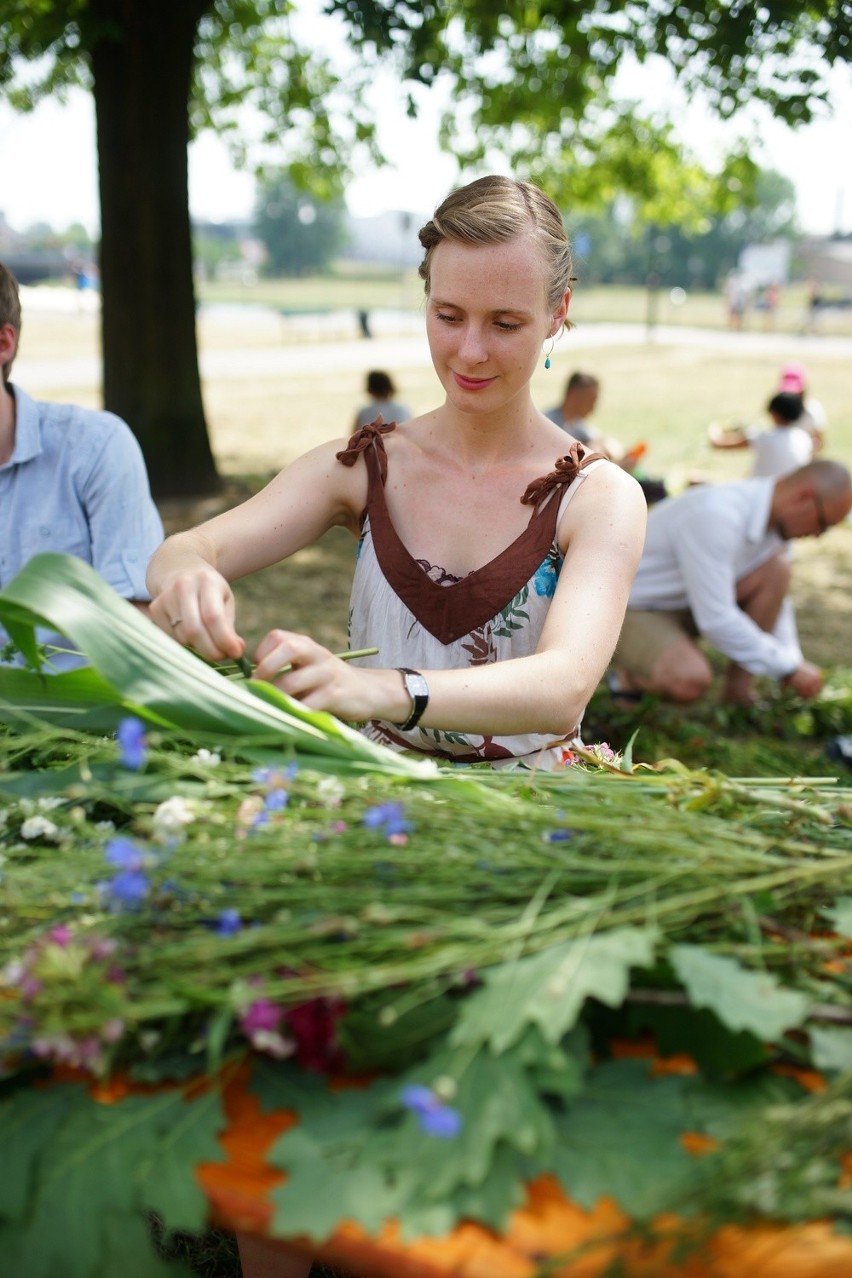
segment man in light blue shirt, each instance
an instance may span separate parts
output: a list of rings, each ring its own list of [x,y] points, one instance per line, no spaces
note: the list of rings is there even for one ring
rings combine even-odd
[[[791,569],[786,544],[791,539],[820,535],[846,518],[852,506],[852,481],[847,467],[837,462],[819,459],[776,480],[766,477],[696,486],[657,505],[650,514],[643,553],[630,594],[624,625],[613,659],[612,691],[619,695],[646,691],[683,704],[695,701],[709,690],[714,675],[699,640],[729,658],[721,693],[724,702],[748,704],[753,698],[754,676],[772,677],[804,699],[819,694],[823,673],[803,657],[798,640],[792,603],[788,596]]]
[[[161,519],[153,502],[141,448],[126,423],[111,413],[33,400],[8,379],[17,350],[21,323],[21,308],[17,282],[0,262],[0,508],[0,588],[6,585],[34,555],[48,551],[68,553],[87,562],[121,595],[143,609],[150,598],[145,585],[146,564],[164,536]],[[50,657],[48,670],[68,669],[83,663],[81,657],[60,652]],[[62,637],[39,630],[39,643],[68,648]],[[7,635],[0,627],[0,651],[7,642]]]

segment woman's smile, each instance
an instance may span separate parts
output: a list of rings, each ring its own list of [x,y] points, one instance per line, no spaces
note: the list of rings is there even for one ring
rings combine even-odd
[[[453,376],[456,383],[461,389],[475,392],[486,388],[493,384],[496,379],[495,377],[482,378],[470,377],[453,370]]]

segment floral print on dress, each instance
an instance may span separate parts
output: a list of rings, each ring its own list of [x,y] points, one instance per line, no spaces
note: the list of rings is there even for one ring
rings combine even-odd
[[[493,631],[495,636],[503,638],[510,638],[514,632],[528,628],[530,624],[530,616],[526,607],[529,597],[530,590],[528,582],[514,597],[507,606],[500,611],[494,620]]]
[[[563,557],[556,547],[553,546],[535,574],[533,581],[533,588],[539,597],[552,598],[555,592],[556,586],[563,561]]]

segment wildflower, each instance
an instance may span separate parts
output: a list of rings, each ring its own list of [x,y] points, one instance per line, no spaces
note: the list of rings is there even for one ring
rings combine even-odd
[[[41,812],[50,811],[65,804],[65,799],[60,796],[39,796],[36,801],[36,809]]]
[[[241,1029],[250,1037],[254,1032],[260,1029],[267,1030],[276,1030],[284,1014],[284,1009],[269,999],[261,998],[253,1001],[240,1018]]]
[[[238,910],[234,908],[227,908],[219,913],[216,921],[215,930],[218,935],[223,936],[233,936],[242,929],[242,921]]]
[[[338,1042],[338,1024],[347,1009],[342,1000],[330,997],[318,997],[286,1011],[285,1020],[295,1040],[296,1060],[301,1067],[316,1072],[326,1072],[342,1068],[344,1061]]]
[[[574,837],[574,831],[566,828],[547,832],[543,837],[545,842],[551,843],[566,842]]]
[[[264,767],[254,769],[251,774],[251,780],[269,790],[278,789],[287,785],[294,779],[298,772],[298,764],[292,763],[282,768]]]
[[[289,794],[284,788],[276,788],[267,792],[264,802],[264,806],[267,811],[273,811],[282,810],[286,807],[289,800]]]
[[[104,855],[107,862],[118,869],[118,873],[111,879],[99,884],[100,889],[106,899],[109,909],[117,910],[137,908],[150,891],[150,883],[144,871],[148,861],[146,852],[131,841],[123,838],[117,838],[110,841],[106,846]]]
[[[316,785],[316,796],[324,806],[332,808],[340,806],[345,793],[345,787],[338,777],[328,776],[320,779]]]
[[[192,757],[191,761],[212,767],[218,766],[221,762],[221,754],[202,747],[198,749]]]
[[[462,1124],[461,1116],[457,1110],[445,1104],[435,1091],[422,1085],[412,1084],[404,1087],[399,1095],[403,1106],[415,1114],[423,1131],[427,1134],[443,1139],[452,1139],[458,1135]]]
[[[404,835],[414,827],[404,817],[402,803],[387,803],[373,806],[367,809],[363,817],[363,825],[369,829],[380,830],[391,839],[395,836]]]
[[[106,846],[104,855],[107,862],[124,870],[137,871],[145,865],[145,855],[143,850],[129,840],[121,838],[117,838],[110,841]]]
[[[159,834],[172,834],[179,831],[185,826],[190,824],[196,819],[196,815],[188,801],[183,796],[174,795],[159,804],[154,813],[153,820],[155,831]]]
[[[280,1033],[278,1029],[285,1011],[271,1000],[261,998],[253,1001],[240,1018],[241,1029],[255,1049],[278,1059],[285,1059],[295,1052],[295,1043]]]
[[[150,892],[150,883],[146,875],[138,871],[124,870],[102,885],[102,889],[112,909],[136,909]]]
[[[251,795],[241,800],[236,816],[236,820],[239,836],[244,835],[245,831],[253,827],[259,814],[263,812],[263,800],[257,795]]]
[[[121,763],[127,768],[135,771],[140,769],[144,763],[147,756],[147,740],[145,734],[145,725],[136,716],[128,716],[120,721],[116,734],[121,750]]]
[[[21,836],[27,840],[42,838],[52,842],[60,842],[62,835],[56,824],[43,816],[30,816],[21,825]]]

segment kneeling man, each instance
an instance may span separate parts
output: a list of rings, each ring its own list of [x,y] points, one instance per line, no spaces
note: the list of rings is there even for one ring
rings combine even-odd
[[[617,693],[649,692],[678,703],[691,703],[709,691],[714,671],[697,641],[702,640],[729,658],[721,695],[724,702],[746,704],[752,703],[754,676],[769,676],[804,699],[816,696],[822,687],[822,671],[804,659],[798,641],[792,601],[788,598],[791,570],[788,540],[821,534],[844,519],[852,508],[852,476],[843,464],[821,458],[781,478],[752,478],[737,482],[699,485],[654,506],[649,516],[645,547],[630,596],[623,630],[613,660],[612,690]]]

